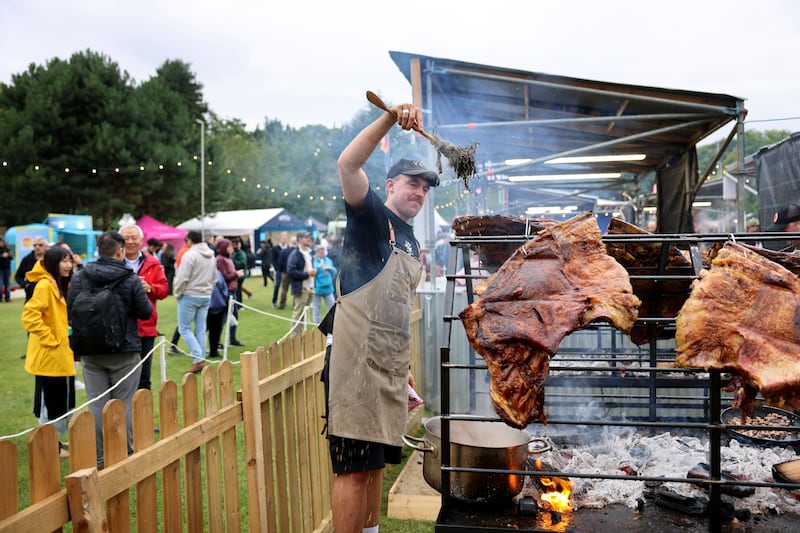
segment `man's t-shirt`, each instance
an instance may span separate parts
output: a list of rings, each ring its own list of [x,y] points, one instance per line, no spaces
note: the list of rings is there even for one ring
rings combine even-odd
[[[412,227],[387,208],[374,190],[370,188],[362,211],[357,212],[347,203],[346,207],[347,223],[344,234],[344,244],[341,256],[340,270],[341,295],[347,294],[359,288],[374,278],[382,269],[391,252],[389,225],[387,220],[391,220],[394,230],[396,246],[418,259],[419,259],[419,248]]]

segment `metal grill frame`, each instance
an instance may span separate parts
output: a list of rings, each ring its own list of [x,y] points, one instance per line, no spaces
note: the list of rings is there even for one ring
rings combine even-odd
[[[721,507],[721,490],[724,485],[800,489],[800,484],[750,481],[728,481],[721,478],[721,447],[725,429],[754,429],[752,425],[726,425],[719,422],[723,396],[722,389],[729,375],[718,371],[706,372],[700,369],[658,368],[657,362],[675,358],[675,353],[659,349],[657,339],[651,339],[648,344],[647,367],[636,368],[633,372],[646,375],[636,383],[645,383],[649,390],[647,417],[634,420],[584,420],[548,419],[548,425],[630,427],[640,430],[678,429],[703,432],[708,438],[710,479],[673,478],[642,476],[587,474],[545,471],[540,472],[459,467],[451,465],[450,450],[450,420],[500,421],[497,417],[485,417],[464,413],[451,412],[451,371],[487,371],[486,363],[469,346],[469,363],[451,363],[452,323],[459,320],[454,304],[456,280],[464,280],[468,305],[475,302],[474,283],[487,277],[473,273],[472,256],[480,245],[522,245],[536,235],[518,235],[513,236],[473,237],[457,236],[451,240],[445,291],[442,340],[440,348],[441,382],[441,474],[442,514],[457,505],[457,501],[451,496],[451,473],[455,472],[600,479],[621,479],[635,481],[672,482],[705,486],[709,492],[708,515],[709,532],[719,532],[722,526]],[[653,280],[656,287],[661,280],[696,279],[703,268],[701,247],[728,241],[751,244],[787,240],[787,233],[746,233],[742,234],[647,234],[603,235],[603,243],[653,243],[661,245],[660,261],[655,274],[638,274],[629,272],[630,280],[641,279]],[[657,414],[657,392],[666,385],[674,389],[689,386],[703,388],[703,416],[696,421],[660,420]],[[607,368],[553,365],[551,360],[550,372],[562,370],[587,372],[586,378],[617,387],[631,386],[631,377],[619,378],[613,365]],[[670,245],[689,253],[691,268],[683,275],[664,275]],[[672,328],[673,336],[676,319],[672,317],[639,318],[637,324]],[[548,377],[546,388],[548,397],[558,385],[558,377]],[[626,355],[612,349],[597,354],[614,361],[615,356]],[[684,372],[688,377],[684,379],[665,378],[665,373]],[[437,521],[437,531],[462,531],[459,527],[443,526]],[[558,350],[559,359],[582,355]],[[463,272],[458,272],[459,258],[463,259]]]

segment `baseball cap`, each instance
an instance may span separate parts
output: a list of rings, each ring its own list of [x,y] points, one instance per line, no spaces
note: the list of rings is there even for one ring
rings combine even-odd
[[[427,180],[430,186],[435,187],[439,185],[439,179],[437,173],[428,169],[420,162],[413,159],[403,158],[396,162],[387,172],[387,179],[393,178],[401,174],[413,176],[420,176]]]
[[[766,232],[774,232],[783,231],[788,224],[800,220],[800,205],[793,203],[789,203],[787,206],[782,208],[775,213],[773,217],[773,224],[767,228]]]

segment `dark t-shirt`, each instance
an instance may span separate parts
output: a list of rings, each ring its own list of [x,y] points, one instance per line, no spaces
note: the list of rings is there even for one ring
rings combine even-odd
[[[357,212],[347,203],[346,207],[347,223],[344,234],[344,243],[340,261],[341,283],[341,295],[350,293],[373,279],[382,269],[391,251],[389,227],[388,220],[391,220],[395,234],[396,246],[418,259],[419,259],[419,247],[413,231],[413,227],[401,219],[385,206],[383,202],[374,190],[370,189],[366,198],[363,211]]]

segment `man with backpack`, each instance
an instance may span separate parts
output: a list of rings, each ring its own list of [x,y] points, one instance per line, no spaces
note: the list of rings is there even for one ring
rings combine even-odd
[[[105,232],[98,239],[98,260],[87,264],[73,279],[67,295],[67,306],[72,332],[72,341],[74,354],[81,357],[87,397],[90,401],[101,398],[89,404],[89,411],[95,416],[97,467],[104,468],[102,410],[108,400],[119,399],[124,402],[126,410],[128,453],[133,453],[132,398],[138,387],[141,373],[140,362],[141,341],[138,333],[137,320],[147,320],[154,310],[137,275],[123,262],[125,239],[118,232]]]

